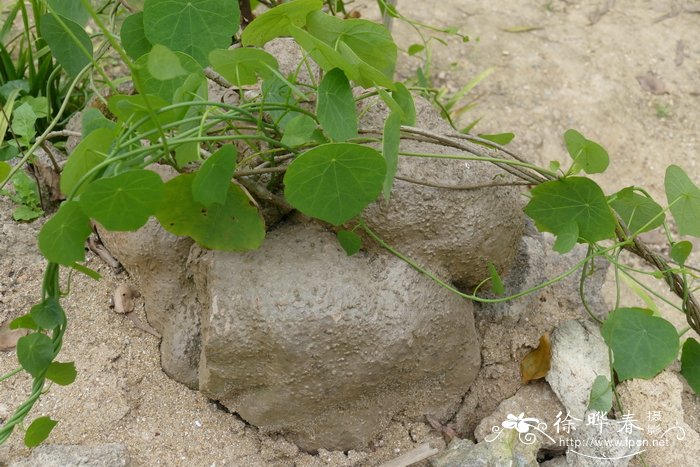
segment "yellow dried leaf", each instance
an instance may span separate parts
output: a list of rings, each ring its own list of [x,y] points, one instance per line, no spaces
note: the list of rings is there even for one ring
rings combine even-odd
[[[548,333],[544,333],[540,339],[539,346],[526,355],[521,362],[520,366],[522,383],[526,384],[530,381],[542,378],[547,375],[550,368],[551,360],[551,344]]]

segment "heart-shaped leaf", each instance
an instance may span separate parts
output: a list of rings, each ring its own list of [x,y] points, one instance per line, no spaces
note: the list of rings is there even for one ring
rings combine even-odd
[[[53,329],[59,325],[64,324],[66,319],[64,311],[60,305],[59,301],[53,297],[48,297],[47,299],[32,307],[29,313],[34,323],[35,323],[42,328],[48,330]]]
[[[609,156],[605,149],[597,143],[587,139],[577,131],[571,129],[566,131],[564,136],[567,149],[575,164],[580,167],[588,174],[601,173],[605,171],[609,164]]]
[[[531,190],[532,198],[525,208],[526,214],[533,219],[540,230],[547,231],[557,235],[563,234],[570,235],[573,230],[570,224],[575,223],[578,227],[578,236],[585,241],[594,242],[615,237],[616,223],[602,190],[597,184],[588,178],[578,177],[570,177],[562,179],[546,182],[535,187]]]
[[[243,251],[256,249],[261,245],[265,235],[264,222],[258,210],[242,189],[230,182],[225,204],[213,204],[209,208],[194,200],[192,186],[195,174],[182,174],[165,183],[165,197],[168,201],[156,215],[164,229],[176,235],[189,236],[205,248],[229,251]]]
[[[49,366],[46,373],[46,378],[62,386],[66,386],[71,384],[75,381],[77,374],[74,362],[67,362],[63,363],[54,361]]]
[[[162,180],[156,173],[148,170],[132,170],[113,177],[99,179],[90,183],[80,197],[80,205],[84,213],[101,223],[106,229],[114,231],[133,231],[143,226],[151,215],[155,214],[159,207],[163,198],[164,189]]]
[[[85,261],[85,251],[84,247],[85,241],[92,231],[90,226],[89,219],[83,212],[77,201],[67,201],[62,204],[56,214],[43,225],[38,237],[40,251],[48,261],[69,266],[76,262]]]
[[[51,432],[58,422],[47,416],[43,416],[34,420],[27,429],[25,433],[24,442],[27,447],[32,448],[37,446],[47,439]]]
[[[652,199],[635,192],[633,187],[627,187],[615,194],[610,204],[624,222],[628,229],[632,233],[640,233],[652,230],[663,224],[665,217],[662,207]]]
[[[209,52],[217,48],[227,48],[231,43],[231,39],[239,28],[240,18],[239,3],[235,0],[150,0],[144,4],[143,17],[145,36],[153,44],[162,44],[171,50],[183,52],[191,56],[202,66],[206,66]]]
[[[681,168],[675,165],[671,165],[666,169],[665,182],[665,189],[671,212],[678,225],[680,235],[689,235],[700,237],[700,188],[698,188]]]
[[[209,60],[214,70],[220,74],[233,85],[238,86],[257,84],[258,76],[264,79],[274,75],[272,70],[276,70],[279,66],[277,61],[273,56],[261,49],[243,48],[222,50],[218,49],[213,51],[209,54]]]
[[[286,198],[290,204],[303,213],[336,225],[344,223],[357,215],[381,193],[386,171],[386,164],[380,153],[370,147],[346,143],[331,143],[316,147],[298,156],[287,170],[284,178]]]
[[[620,380],[639,378],[650,379],[659,373],[677,357],[679,346],[679,336],[673,325],[664,319],[650,315],[652,311],[636,308],[618,308],[611,313],[604,322],[601,328],[601,333],[605,341],[612,351],[614,359],[613,366]]]
[[[19,362],[26,371],[34,377],[39,376],[49,365],[52,361],[54,356],[54,350],[53,343],[47,335],[38,332],[34,332],[20,338],[17,343],[16,350]]]

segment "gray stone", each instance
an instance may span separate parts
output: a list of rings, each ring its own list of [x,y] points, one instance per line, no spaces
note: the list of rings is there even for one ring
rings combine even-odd
[[[446,451],[430,460],[430,466],[435,467],[538,467],[536,456],[540,445],[539,439],[526,437],[530,433],[520,433],[515,430],[505,429],[497,436],[490,437],[485,441],[475,444],[469,440],[455,439],[451,442]]]
[[[455,411],[477,372],[481,363],[470,303],[441,287],[388,253],[361,253],[347,258],[333,234],[313,224],[285,225],[269,233],[261,249],[241,254],[210,251],[192,255],[191,266],[201,307],[202,339],[199,389],[261,429],[285,433],[305,450],[362,448],[398,413],[418,419],[428,413],[445,422]]]
[[[643,429],[643,434],[646,441],[644,459],[649,466],[669,465],[676,466],[697,465],[700,454],[700,435],[686,422],[682,400],[683,384],[674,372],[667,370],[650,380],[635,379],[621,383],[618,388],[624,410],[637,420],[637,424]]]
[[[591,390],[594,381],[599,374],[610,378],[610,369],[608,357],[608,349],[600,334],[597,324],[587,321],[570,320],[562,324],[554,330],[551,337],[552,349],[551,369],[545,378],[571,416],[582,420],[587,409]]]
[[[620,420],[607,420],[596,422],[588,417],[594,412],[586,412],[581,422],[576,425],[576,429],[571,431],[571,442],[566,457],[569,467],[623,467],[627,466],[632,456],[645,448],[638,447],[642,440],[641,431],[633,425],[626,429],[620,424]],[[653,465],[677,465],[675,464],[649,464]]]
[[[576,245],[573,250],[563,255],[553,251],[555,237],[547,233],[543,234],[537,231],[532,221],[528,218],[525,223],[524,233],[510,269],[501,277],[507,294],[513,294],[531,289],[552,278],[557,277],[574,268],[587,256],[587,247],[583,245]],[[476,315],[495,323],[505,318],[519,318],[534,307],[540,307],[539,301],[544,293],[544,289],[509,301],[494,303],[477,303],[475,309]],[[586,302],[593,314],[601,318],[607,316],[608,308],[600,291],[604,283],[609,263],[597,260],[593,272],[587,269],[584,295]],[[579,289],[581,274],[580,270],[548,288],[549,291],[555,294],[560,306],[570,309],[579,309],[583,311]],[[486,298],[497,298],[490,292],[482,294]]]
[[[131,463],[126,446],[114,443],[91,446],[50,444],[42,445],[33,449],[31,454],[28,458],[12,463],[9,467],[128,467]]]
[[[540,467],[566,467],[568,466],[566,457],[564,456],[558,456],[544,462],[540,464]]]
[[[509,414],[516,415],[524,413],[524,417],[534,418],[550,427],[560,413],[565,413],[566,410],[547,383],[543,381],[537,381],[524,386],[512,397],[502,402],[492,415],[483,419],[477,427],[474,433],[475,438],[480,441],[492,434],[495,427],[501,427],[502,422],[506,421]],[[556,444],[556,436],[553,440],[533,430],[534,434],[539,437],[543,447],[550,447]],[[548,436],[553,435],[547,430],[543,430]]]
[[[502,277],[507,295],[531,289],[545,281],[550,277],[555,277],[558,271],[552,271],[548,269],[547,255],[551,254],[543,236],[535,227],[532,221],[528,218],[525,222],[524,232],[520,240],[518,249],[509,270]],[[475,303],[475,312],[477,316],[482,315],[491,322],[495,322],[507,317],[519,317],[537,304],[542,292],[535,292],[509,301],[493,303]],[[480,294],[487,298],[497,298],[492,292]]]
[[[490,276],[487,265],[491,261],[501,273],[508,269],[518,248],[524,223],[523,206],[520,190],[515,187],[492,187],[470,190],[457,190],[425,186],[396,179],[388,203],[379,201],[369,206],[363,216],[369,226],[391,246],[422,264],[441,271],[446,270],[452,282],[463,288],[470,288]],[[471,185],[490,182],[505,172],[490,163],[418,157],[400,157],[397,175],[430,183],[452,186]],[[427,101],[416,97],[417,127],[438,133],[450,133],[454,132]],[[457,149],[410,140],[401,140],[401,151],[417,153],[468,155]],[[376,105],[362,120],[362,127],[381,128],[387,114],[385,105],[375,102],[370,102],[365,105]]]

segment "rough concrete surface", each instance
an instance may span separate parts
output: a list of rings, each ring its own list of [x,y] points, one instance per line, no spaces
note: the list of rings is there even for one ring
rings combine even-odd
[[[650,466],[665,465],[689,466],[696,465],[700,455],[700,435],[686,422],[682,402],[683,385],[676,373],[666,370],[650,380],[631,380],[623,382],[618,389],[625,412],[631,415],[649,445],[645,447],[644,461]]]
[[[593,383],[597,376],[601,375],[609,378],[610,368],[608,357],[608,348],[603,340],[597,325],[589,321],[571,320],[559,325],[551,335],[552,351],[551,366],[550,370],[545,378],[571,416],[582,420],[587,409]]]
[[[417,184],[397,179],[394,183],[389,202],[379,201],[369,206],[363,214],[367,224],[386,242],[401,252],[438,272],[446,270],[451,281],[467,290],[490,276],[487,265],[490,260],[502,273],[508,270],[519,244],[524,220],[520,190],[515,187],[493,187],[470,190],[454,190]],[[506,173],[492,164],[483,162],[417,157],[401,157],[396,175],[423,182],[449,186],[466,186],[492,182]],[[421,98],[416,98],[416,126],[439,134],[454,132],[428,102]],[[401,152],[465,156],[465,152],[439,145],[403,139],[400,148]],[[361,127],[382,128],[387,113],[386,106],[375,101],[361,123]]]
[[[611,157],[611,169],[594,177],[608,194],[633,184],[644,187],[659,200],[664,200],[663,171],[668,164],[680,164],[696,182],[700,179],[698,155],[700,119],[698,67],[700,63],[700,35],[696,2],[675,0],[612,2],[573,2],[569,0],[529,0],[510,2],[448,0],[440,3],[399,0],[399,11],[413,19],[444,27],[456,26],[473,39],[465,44],[458,38],[447,38],[447,48],[433,43],[430,77],[434,84],[454,93],[481,72],[492,67],[495,71],[457,105],[476,102],[478,106],[462,115],[458,124],[465,125],[480,117],[475,133],[515,132],[516,139],[508,146],[545,167],[551,160],[569,163],[561,134],[572,127],[605,146]],[[399,414],[365,451],[321,451],[316,455],[305,454],[279,436],[264,434],[222,410],[203,395],[167,378],[161,370],[158,342],[109,310],[108,300],[115,287],[125,281],[137,285],[123,275],[116,276],[89,252],[87,265],[104,275],[99,283],[75,274],[70,295],[63,303],[70,323],[61,357],[78,365],[79,379],[69,387],[53,386],[29,417],[48,415],[60,421],[48,442],[67,444],[123,443],[128,446],[133,465],[300,466],[377,466],[427,440],[439,448],[440,434],[425,423],[404,421]],[[575,293],[558,293],[556,287],[546,290],[516,318],[506,317],[496,324],[483,313],[476,319],[485,363],[452,425],[468,438],[478,422],[519,389],[518,360],[536,345],[540,335],[562,321],[584,316]],[[0,322],[15,318],[37,302],[44,264],[36,248],[36,232],[43,221],[19,225],[10,219],[11,207],[4,197],[0,205]],[[0,385],[1,402],[14,410],[27,396],[31,382],[20,375]],[[30,455],[17,433],[0,450],[0,464]],[[421,41],[410,27],[396,21],[393,35],[403,49]],[[402,56],[398,66],[400,79],[414,77],[417,66],[423,66],[419,54],[413,57]],[[650,73],[664,84],[665,94],[654,94],[643,88],[635,77]],[[379,19],[375,0],[363,0],[352,4],[363,18]],[[13,352],[0,352],[0,374],[18,366]],[[692,425],[697,426],[697,396],[685,397],[685,414],[695,412]],[[625,305],[644,304],[623,286],[622,299]],[[615,302],[614,286],[606,291],[610,304]],[[145,320],[142,300],[135,311]],[[653,281],[649,285],[662,292],[665,286]],[[659,467],[678,465],[662,458]],[[508,30],[531,26],[516,33]],[[654,249],[664,251],[660,242]]]
[[[200,366],[200,390],[264,431],[283,431],[305,449],[332,448],[338,449],[363,448],[398,412],[417,421],[427,413],[445,421],[453,414],[479,368],[480,358],[470,302],[459,298],[389,254],[363,254],[347,257],[332,233],[312,224],[286,225],[270,233],[261,249],[243,254],[205,251],[191,263],[202,308],[202,358]]]

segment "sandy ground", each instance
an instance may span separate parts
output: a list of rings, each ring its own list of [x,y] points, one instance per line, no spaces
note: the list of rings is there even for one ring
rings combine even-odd
[[[480,72],[493,67],[494,72],[468,96],[478,96],[478,106],[463,118],[464,123],[483,116],[475,131],[486,133],[512,131],[517,135],[511,146],[535,162],[547,164],[551,160],[567,160],[561,136],[566,129],[574,128],[608,148],[612,165],[606,174],[595,177],[608,193],[633,184],[642,185],[663,202],[663,171],[668,164],[680,164],[694,180],[700,181],[700,1],[597,1],[525,0],[506,2],[447,0],[441,3],[399,0],[399,10],[413,18],[436,25],[457,26],[474,40],[466,44],[450,39],[447,47],[435,45],[433,59],[435,83],[455,91]],[[75,360],[80,376],[72,387],[53,387],[32,412],[61,420],[49,442],[87,444],[118,442],[127,445],[134,465],[252,466],[261,465],[377,465],[426,440],[442,448],[441,438],[425,424],[398,419],[366,452],[304,454],[284,439],[265,436],[197,393],[167,378],[159,368],[158,341],[109,309],[109,296],[117,285],[129,280],[125,274],[116,276],[96,258],[90,257],[88,265],[105,275],[99,284],[80,275],[73,278],[71,294],[63,303],[71,322],[61,359]],[[453,426],[468,436],[475,416],[487,416],[499,402],[513,394],[519,385],[516,361],[537,341],[541,333],[568,316],[577,316],[581,310],[561,310],[555,317],[534,309],[527,324],[505,328],[479,322],[484,356],[492,362],[474,386]],[[21,226],[10,221],[10,208],[3,203],[0,214],[0,323],[24,312],[37,301],[43,262],[36,250],[35,237],[41,222]],[[0,384],[0,415],[20,404],[30,388],[28,378],[21,376]],[[0,449],[0,464],[28,455],[18,435]],[[410,30],[399,23],[394,27],[397,40],[404,48],[416,41]],[[0,375],[17,365],[13,352],[0,352]],[[398,69],[403,78],[412,75],[417,61],[407,58]],[[377,17],[376,6],[369,2],[358,8],[364,17]],[[698,419],[694,399],[686,397],[687,409]],[[136,312],[145,319],[141,303]],[[517,27],[528,32],[507,32]]]

